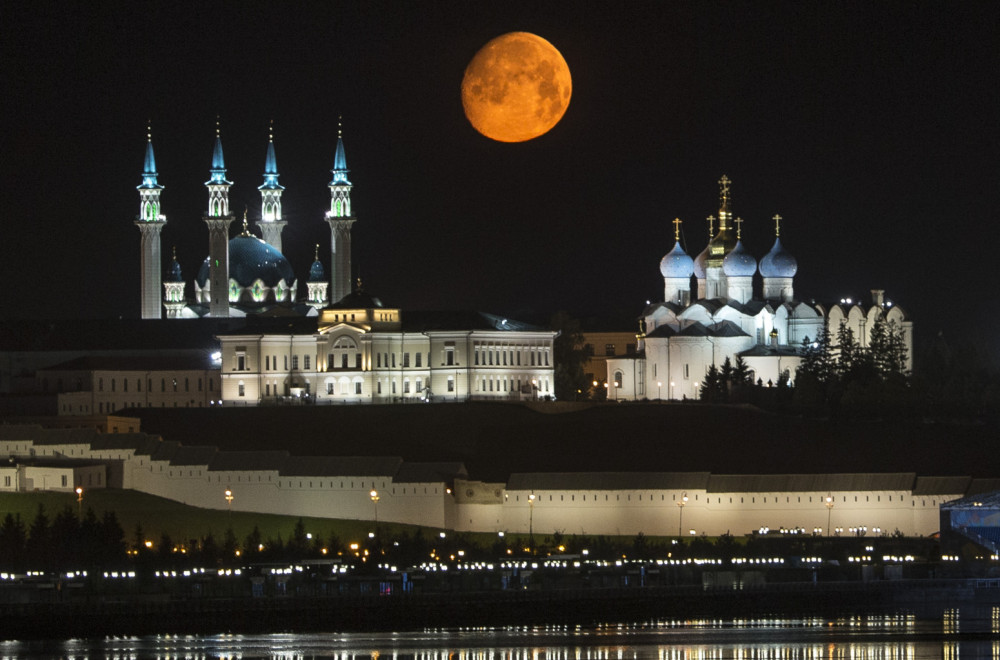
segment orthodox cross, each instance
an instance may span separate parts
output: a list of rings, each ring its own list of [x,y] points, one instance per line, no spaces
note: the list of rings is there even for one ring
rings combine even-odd
[[[741,226],[743,222],[743,218],[737,217],[734,222],[737,226],[737,239],[741,241]]]
[[[775,234],[777,238],[780,234],[780,222],[783,218],[781,216],[776,214],[773,218],[775,221]]]
[[[679,241],[679,237],[680,225],[683,222],[678,218],[671,222],[675,225],[675,241]]]

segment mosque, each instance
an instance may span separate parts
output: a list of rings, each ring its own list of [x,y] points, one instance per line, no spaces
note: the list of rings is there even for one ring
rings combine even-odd
[[[829,307],[795,298],[794,280],[799,263],[780,241],[781,217],[775,215],[775,241],[770,251],[758,262],[742,243],[742,220],[731,213],[731,181],[724,175],[720,180],[720,206],[715,230],[716,217],[708,216],[708,245],[693,259],[680,244],[679,220],[675,220],[675,244],[658,265],[664,282],[664,301],[647,305],[640,315],[640,328],[634,350],[625,355],[610,356],[607,360],[609,399],[622,400],[699,398],[701,384],[710,366],[742,358],[759,384],[777,385],[783,378],[791,382],[801,361],[804,346],[817,339],[825,326],[834,337],[845,323],[861,346],[867,346],[875,323],[880,319],[902,334],[907,354],[907,369],[912,367],[912,321],[900,307],[885,299],[883,290],[873,290],[871,304],[846,299]],[[759,273],[763,283],[755,297],[755,277]]]
[[[248,317],[246,327],[220,332],[221,390],[211,404],[238,406],[296,402],[325,403],[367,403],[408,401],[529,400],[552,398],[554,382],[553,331],[484,312],[401,312],[351,284],[351,229],[356,220],[351,211],[351,190],[342,135],[338,134],[326,221],[330,228],[330,278],[326,273],[317,250],[305,284],[306,298],[299,298],[301,286],[289,262],[281,253],[283,221],[273,134],[269,135],[261,194],[261,219],[257,224],[263,238],[251,235],[244,212],[242,233],[229,239],[232,216],[221,136],[217,124],[208,188],[208,206],[203,218],[209,230],[209,253],[192,283],[194,300],[186,298],[186,285],[175,256],[162,283],[160,233],[167,220],[160,210],[160,186],[150,134],[147,140],[137,225],[141,232],[142,318],[160,319],[164,309],[167,319]],[[111,384],[136,380],[133,392],[141,391],[141,379],[134,373],[105,374]],[[105,404],[89,402],[90,411]]]

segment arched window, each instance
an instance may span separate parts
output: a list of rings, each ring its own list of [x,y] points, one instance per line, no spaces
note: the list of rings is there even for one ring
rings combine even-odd
[[[623,378],[623,373],[620,371],[615,371],[614,378],[615,386],[620,388],[622,386]]]

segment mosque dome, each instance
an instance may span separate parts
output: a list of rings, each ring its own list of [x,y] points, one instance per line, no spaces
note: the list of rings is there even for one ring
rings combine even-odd
[[[325,282],[326,280],[325,270],[318,258],[311,265],[309,273],[309,282]]]
[[[693,266],[694,275],[699,279],[706,279],[706,261],[708,257],[709,249],[708,245],[706,245],[705,249],[694,259]]]
[[[690,256],[683,250],[678,241],[670,252],[661,259],[660,266],[660,270],[663,277],[670,278],[681,278],[690,277],[694,269],[694,262]]]
[[[781,243],[779,238],[776,237],[774,244],[768,254],[764,256],[760,262],[760,271],[762,276],[768,278],[793,278],[797,271],[797,262],[793,255],[786,251]]]
[[[735,246],[723,260],[723,272],[728,277],[748,277],[753,276],[757,269],[757,263],[753,256],[745,249],[741,241],[738,240]]]
[[[267,287],[274,287],[282,278],[288,286],[295,281],[294,273],[288,261],[277,249],[255,236],[245,234],[232,238],[229,242],[229,279],[234,280],[242,287],[248,288],[259,278]],[[206,258],[199,270],[196,280],[199,287],[203,288],[209,277],[209,258]]]

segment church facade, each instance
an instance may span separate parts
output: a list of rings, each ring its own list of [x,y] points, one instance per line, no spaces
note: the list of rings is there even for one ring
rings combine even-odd
[[[607,358],[609,400],[675,399],[697,399],[709,367],[742,358],[758,383],[775,386],[784,379],[792,382],[807,344],[817,339],[825,328],[835,337],[842,324],[849,328],[860,345],[867,346],[875,323],[880,319],[902,335],[906,348],[908,370],[912,365],[912,321],[902,309],[886,300],[882,290],[873,290],[870,305],[846,299],[829,307],[796,299],[794,284],[798,262],[782,244],[780,236],[780,216],[775,216],[775,241],[770,251],[758,262],[742,243],[742,220],[732,216],[730,180],[724,175],[720,181],[720,207],[718,217],[709,216],[709,240],[703,251],[692,259],[680,245],[679,220],[675,220],[675,245],[659,262],[664,284],[664,301],[647,305],[641,313],[635,353]]]

